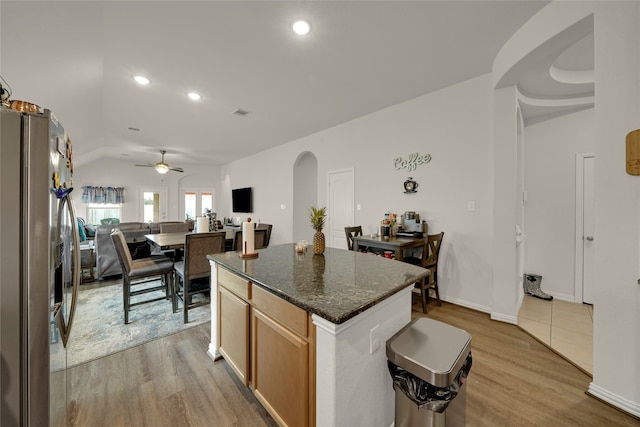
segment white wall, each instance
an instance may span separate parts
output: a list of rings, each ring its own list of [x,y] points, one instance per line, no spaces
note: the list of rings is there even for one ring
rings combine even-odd
[[[594,323],[594,377],[589,392],[640,417],[640,366],[638,362],[640,354],[640,287],[637,282],[640,275],[640,177],[628,175],[625,170],[625,138],[627,133],[640,127],[640,17],[640,2],[598,2],[596,6],[595,27],[595,71],[596,89],[595,130],[595,243],[595,282]]]
[[[545,292],[564,300],[575,301],[574,279],[575,275],[575,223],[576,155],[582,153],[593,153],[595,144],[594,125],[594,110],[590,109],[533,125],[525,128],[525,188],[527,192],[525,240],[526,250],[525,273],[543,275],[542,287]]]
[[[518,172],[521,168],[518,162],[518,134],[521,121],[517,101],[517,91],[514,85],[493,90],[493,123],[494,127],[492,153],[493,159],[493,203],[492,232],[493,242],[492,251],[493,257],[492,272],[493,276],[491,318],[498,320],[516,324],[517,320],[516,308],[521,294],[519,288],[518,267],[516,253],[516,224],[520,222],[518,203],[520,199],[518,193]]]
[[[219,176],[219,168],[203,165],[185,167],[186,173],[170,172],[164,175],[160,175],[152,168],[135,167],[133,163],[109,158],[105,158],[100,160],[77,166],[74,171],[74,201],[78,216],[86,217],[86,209],[87,205],[81,202],[82,187],[87,185],[100,186],[120,186],[125,187],[125,202],[122,206],[122,215],[121,222],[142,221],[141,212],[142,201],[139,194],[139,187],[159,187],[166,188],[168,197],[167,214],[163,221],[184,220],[179,214],[180,190],[182,183],[187,187],[199,186],[213,189],[217,196],[220,185]]]
[[[274,244],[292,241],[292,220],[293,184],[291,179],[295,160],[304,151],[311,151],[318,160],[318,197],[320,205],[327,204],[327,171],[354,167],[355,172],[355,202],[363,208],[355,213],[355,223],[361,225],[365,233],[374,232],[386,211],[401,213],[408,210],[415,211],[428,222],[430,233],[445,231],[439,270],[440,290],[442,298],[489,312],[491,306],[492,190],[492,153],[491,76],[485,75],[314,134],[230,164],[222,171],[231,177],[232,187],[253,186],[257,194],[269,194],[264,198],[254,200],[255,216],[274,224],[272,239]],[[433,160],[411,172],[394,169],[394,157],[406,157],[415,152],[432,155]],[[404,194],[403,182],[410,176],[419,183],[417,194]],[[476,212],[467,212],[467,201],[475,201]],[[285,210],[280,209],[281,203],[289,207]]]

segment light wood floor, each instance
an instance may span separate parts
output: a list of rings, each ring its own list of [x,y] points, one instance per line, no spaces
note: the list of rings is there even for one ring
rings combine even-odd
[[[427,317],[447,323],[465,330],[472,336],[472,347],[473,364],[466,383],[467,391],[466,426],[500,426],[534,427],[546,426],[640,426],[640,421],[586,394],[591,377],[516,326],[492,320],[487,314],[443,302],[441,307],[436,306],[434,299],[429,301]],[[425,316],[415,311],[412,316]],[[421,309],[417,303],[413,310]]]
[[[210,338],[210,322],[186,330],[70,369],[71,387],[71,426],[94,427],[107,426],[111,427],[128,426],[170,427],[192,426],[215,427],[238,426],[273,427],[277,425],[252,395],[239,382],[223,360],[215,362],[206,354]]]
[[[70,369],[69,374],[72,380],[72,417],[70,425],[87,427],[156,426],[275,426],[273,421],[251,395],[239,385],[224,361],[213,362],[206,354],[209,341],[209,323]],[[473,365],[466,384],[467,389],[466,426],[536,426],[639,426],[640,421],[586,395],[590,377],[515,326],[490,320],[489,315],[445,303],[440,308],[431,300],[428,317],[462,328],[472,335]],[[415,316],[423,315],[414,311]]]
[[[593,305],[566,302],[555,298],[550,301],[543,300],[530,296],[525,295],[518,316],[518,326],[592,375],[593,371]]]

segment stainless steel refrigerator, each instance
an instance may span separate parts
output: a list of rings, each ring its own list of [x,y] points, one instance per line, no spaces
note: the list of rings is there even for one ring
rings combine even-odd
[[[62,126],[51,112],[45,109],[43,113],[22,113],[7,109],[0,109],[0,386],[0,423],[3,427],[18,426],[54,426],[66,424],[69,392],[69,381],[67,369],[67,355],[71,350],[70,335],[80,279],[80,245],[72,198],[78,193],[73,191],[73,159],[71,143]]]

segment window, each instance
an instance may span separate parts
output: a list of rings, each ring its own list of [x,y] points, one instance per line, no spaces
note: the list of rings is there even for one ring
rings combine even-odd
[[[121,214],[121,204],[104,204],[90,203],[87,208],[86,219],[86,223],[89,224],[99,225],[103,223],[111,223],[120,222]]]
[[[185,219],[194,219],[198,216],[202,216],[205,212],[207,210],[213,211],[213,193],[210,191],[188,190],[184,190],[183,193]]]

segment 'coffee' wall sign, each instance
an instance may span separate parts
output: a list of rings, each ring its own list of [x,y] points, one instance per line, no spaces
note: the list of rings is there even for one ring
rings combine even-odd
[[[404,160],[403,158],[399,157],[394,159],[394,163],[396,170],[403,169],[403,168],[410,172],[415,170],[418,165],[425,164],[430,162],[432,158],[430,154],[420,155],[418,153],[414,153],[409,155],[408,159]]]

